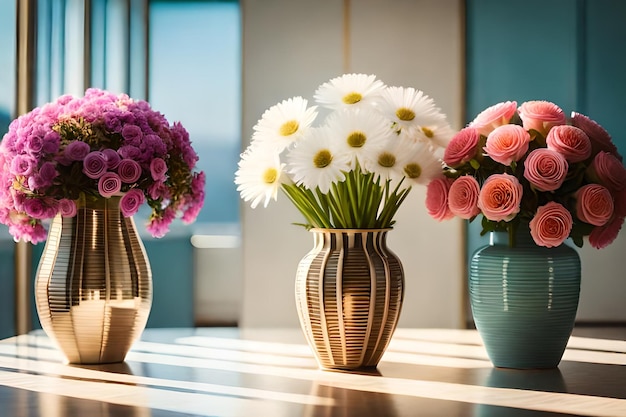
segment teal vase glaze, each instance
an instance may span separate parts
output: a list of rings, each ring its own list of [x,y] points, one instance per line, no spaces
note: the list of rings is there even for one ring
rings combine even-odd
[[[554,248],[537,246],[530,235],[529,229],[520,227],[516,234],[514,247],[510,247],[507,233],[491,233],[491,244],[478,249],[471,258],[469,273],[469,291],[471,307],[475,323],[493,365],[500,368],[532,369],[555,368],[559,364],[572,331],[579,301],[581,274],[580,258],[576,250],[564,244]]]

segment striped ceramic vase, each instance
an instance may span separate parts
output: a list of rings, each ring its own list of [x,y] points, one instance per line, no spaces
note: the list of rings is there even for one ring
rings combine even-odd
[[[299,263],[296,279],[296,303],[301,325],[308,342],[314,351],[321,369],[355,369],[376,367],[382,356],[396,327],[403,301],[404,283],[403,269],[400,260],[387,247],[386,240],[388,229],[373,230],[369,229],[313,229],[314,247]]]
[[[555,248],[540,247],[535,244],[527,228],[519,228],[514,248],[509,246],[507,233],[492,233],[490,245],[476,250],[470,262],[469,289],[472,312],[476,326],[483,340],[490,359],[496,367],[525,369],[554,368],[559,364],[573,328],[578,305],[581,279],[581,265],[579,256],[576,250],[565,244]]]
[[[35,282],[35,296],[37,311],[43,329],[64,354],[69,363],[92,364],[123,362],[132,344],[141,334],[146,324],[152,304],[152,275],[149,261],[132,217],[124,217],[119,208],[120,196],[87,201],[79,207],[75,217],[57,216],[52,222],[45,247],[40,260]]]

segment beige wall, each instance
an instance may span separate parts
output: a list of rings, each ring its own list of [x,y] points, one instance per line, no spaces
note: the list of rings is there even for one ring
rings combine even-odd
[[[265,109],[283,99],[298,95],[310,98],[318,85],[345,72],[373,73],[389,85],[411,86],[422,90],[432,97],[448,116],[454,128],[462,126],[463,90],[462,9],[460,0],[354,0],[345,3],[341,0],[242,0],[243,30],[243,139],[246,146],[254,125]],[[461,327],[464,323],[463,289],[465,284],[463,227],[459,220],[438,224],[428,217],[423,205],[425,189],[415,188],[398,214],[396,226],[389,236],[389,247],[402,258],[406,275],[406,292],[400,326],[428,327]],[[279,201],[266,208],[251,209],[242,205],[243,297],[240,326],[298,326],[294,298],[294,278],[298,261],[312,247],[312,238],[305,230],[290,223],[301,221],[301,217],[284,196],[279,195]],[[344,7],[349,4],[349,19],[344,19]]]

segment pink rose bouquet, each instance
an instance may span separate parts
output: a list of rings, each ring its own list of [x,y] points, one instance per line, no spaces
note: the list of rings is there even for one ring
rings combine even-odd
[[[170,224],[179,214],[186,223],[194,221],[203,205],[205,176],[203,172],[194,171],[198,157],[191,145],[188,133],[180,123],[170,124],[162,114],[153,110],[147,102],[93,88],[87,90],[82,98],[65,95],[14,120],[0,144],[0,222],[6,225],[15,239],[37,243],[46,239],[46,230],[42,222],[59,214],[69,217],[76,216],[78,206],[87,199],[108,198],[120,194],[120,209],[124,216],[133,216],[146,201],[152,211],[147,228],[153,236],[160,237],[167,233]]]
[[[545,101],[528,101],[518,107],[515,101],[506,101],[487,108],[451,139],[443,154],[444,165],[442,175],[428,183],[426,206],[431,216],[440,222],[456,216],[473,221],[478,215],[482,215],[482,235],[492,231],[507,231],[512,241],[519,224],[525,224],[537,245],[548,247],[560,246],[569,237],[577,246],[582,247],[584,237],[588,235],[589,243],[597,249],[604,248],[616,239],[626,216],[626,169],[617,148],[606,130],[587,116],[573,112],[569,120],[556,104]]]

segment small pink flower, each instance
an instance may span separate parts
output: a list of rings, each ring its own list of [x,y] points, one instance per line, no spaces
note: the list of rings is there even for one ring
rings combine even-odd
[[[494,160],[504,165],[510,165],[513,161],[517,162],[525,155],[529,147],[530,135],[525,129],[518,125],[510,124],[498,127],[491,132],[487,138],[486,145],[484,149],[489,156]]]
[[[556,247],[562,244],[568,237],[572,229],[573,221],[571,214],[565,207],[558,203],[554,202],[550,202],[545,205],[539,207],[535,215],[529,224],[532,238],[537,245],[547,247]]]
[[[73,161],[82,161],[87,155],[90,151],[90,147],[87,143],[80,141],[69,142],[64,151],[64,156],[66,160]]]
[[[135,145],[135,146],[139,145],[143,136],[143,132],[142,132],[141,128],[135,125],[125,125],[122,129],[122,135],[125,141],[125,143]]]
[[[614,211],[614,205],[613,198],[609,190],[601,185],[595,184],[589,184],[581,187],[576,193],[576,214],[578,218],[584,222],[597,226],[602,226],[610,220]]]
[[[573,163],[584,161],[591,156],[591,142],[586,134],[580,129],[573,126],[565,125],[553,127],[548,133],[546,138],[547,148],[560,153],[565,157],[568,162]]]
[[[27,176],[32,173],[35,166],[36,162],[32,157],[23,155],[17,155],[11,162],[11,172],[16,175],[21,176]]]
[[[439,177],[430,181],[427,186],[426,195],[426,207],[429,215],[439,222],[454,217],[454,215],[451,211],[448,205],[448,195],[450,187],[453,181],[452,179],[445,177]]]
[[[561,108],[552,102],[544,101],[528,101],[521,104],[518,110],[524,129],[529,130],[533,129],[539,132],[545,137],[549,130],[554,126],[565,124],[566,118]]]
[[[55,165],[51,162],[44,162],[40,168],[39,173],[42,182],[45,186],[49,186],[52,182],[59,174],[56,170]]]
[[[173,210],[167,209],[162,212],[160,216],[152,216],[149,222],[146,227],[153,237],[159,238],[164,236],[169,230],[170,225],[174,219],[176,214]]]
[[[471,127],[466,127],[453,136],[445,150],[443,159],[446,164],[451,167],[456,167],[469,161],[476,156],[478,150],[478,146],[480,138],[479,132],[475,129]]]
[[[88,177],[92,179],[98,179],[105,173],[107,169],[107,165],[105,156],[102,152],[98,151],[94,151],[89,153],[83,160],[83,173]]]
[[[77,213],[77,207],[75,201],[68,199],[61,199],[59,202],[59,210],[62,216],[67,217],[74,217]]]
[[[478,206],[486,218],[493,221],[509,221],[513,219],[520,210],[520,206],[523,193],[523,188],[519,181],[515,176],[507,174],[494,174],[487,178],[482,187],[479,194]]]
[[[49,154],[53,154],[57,152],[59,148],[60,140],[60,136],[57,132],[53,131],[48,131],[44,137],[44,142],[42,147],[42,151]]]
[[[617,237],[619,233],[624,222],[624,217],[616,217],[605,225],[600,227],[597,227],[593,229],[589,236],[589,241],[592,246],[597,249],[603,249],[614,241]]]
[[[35,219],[42,219],[46,218],[47,208],[44,203],[42,199],[36,198],[29,198],[24,201],[24,209],[27,214]]]
[[[453,214],[464,219],[470,219],[480,213],[480,209],[478,207],[478,199],[480,188],[478,181],[472,176],[467,175],[457,178],[450,187],[448,195],[448,204],[450,209]]]
[[[603,127],[593,120],[582,114],[576,112],[572,112],[571,123],[574,126],[579,128],[585,132],[591,141],[592,147],[592,154],[595,154],[601,151],[609,152],[617,156],[619,154],[617,148],[613,142],[610,135]]]
[[[618,158],[614,155],[612,153],[601,151],[594,158],[586,172],[589,178],[600,183],[613,191],[617,191],[626,188],[626,169]]]
[[[517,102],[513,101],[508,101],[499,103],[487,108],[477,115],[475,119],[468,126],[477,130],[482,136],[488,136],[495,128],[509,123],[517,109]]]
[[[524,163],[524,177],[537,189],[541,191],[555,191],[563,184],[568,172],[568,164],[564,156],[552,150],[544,148],[539,148],[530,152]]]
[[[106,198],[110,197],[120,192],[121,188],[122,182],[119,176],[115,173],[111,172],[106,172],[98,181],[98,191],[100,195]]]
[[[117,172],[120,178],[124,183],[128,184],[132,184],[140,178],[142,171],[141,166],[135,161],[131,159],[122,159],[118,165]]]
[[[124,217],[130,217],[137,213],[137,212],[141,206],[145,201],[145,197],[143,192],[140,189],[134,188],[124,194],[120,200],[120,209]]]

